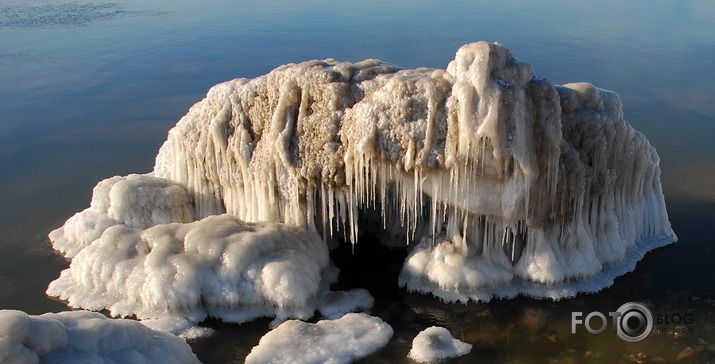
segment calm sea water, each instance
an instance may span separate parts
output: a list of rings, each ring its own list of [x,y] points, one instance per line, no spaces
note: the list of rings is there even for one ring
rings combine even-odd
[[[374,312],[396,328],[392,342],[364,362],[403,362],[415,333],[431,325],[444,325],[458,337],[475,345],[470,355],[454,362],[636,362],[645,356],[652,361],[715,362],[715,282],[713,236],[715,225],[715,36],[715,3],[709,0],[601,1],[589,4],[565,0],[541,1],[340,1],[202,1],[153,1],[127,0],[120,3],[0,0],[0,309],[20,309],[33,314],[69,309],[62,303],[45,297],[44,289],[69,263],[53,253],[46,235],[74,213],[86,207],[96,182],[109,176],[151,171],[154,157],[169,128],[215,83],[238,77],[255,77],[285,63],[328,57],[351,61],[374,57],[405,67],[445,67],[460,45],[477,40],[498,41],[531,64],[536,74],[557,83],[588,81],[621,94],[627,120],[650,139],[660,153],[664,187],[671,220],[680,242],[648,254],[634,272],[617,280],[612,289],[559,302],[519,299],[467,305],[445,305],[431,298],[373,286],[378,301]],[[570,334],[571,311],[611,311],[627,301],[647,302],[653,311],[693,315],[686,334],[655,334],[639,344],[627,344],[613,335]],[[210,323],[218,332],[213,337],[192,343],[195,352],[206,363],[240,362],[268,329],[268,321],[261,320],[241,326]],[[342,283],[370,287],[359,265],[344,257],[352,268]],[[391,255],[365,243],[366,254]]]

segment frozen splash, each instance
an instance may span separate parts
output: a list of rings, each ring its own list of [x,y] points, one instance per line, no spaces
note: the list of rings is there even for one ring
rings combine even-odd
[[[170,132],[157,157],[153,174],[141,177],[153,188],[149,201],[142,187],[122,189],[121,193],[136,199],[111,217],[112,205],[122,205],[121,197],[103,205],[103,199],[77,215],[50,236],[56,247],[72,256],[92,248],[102,255],[114,241],[173,240],[176,246],[188,247],[180,232],[194,226],[205,239],[196,243],[199,252],[219,237],[201,231],[202,221],[270,222],[323,239],[323,250],[339,236],[356,243],[360,227],[372,229],[388,245],[409,245],[410,251],[399,280],[409,290],[431,293],[448,301],[486,300],[520,294],[558,299],[583,291],[592,293],[611,284],[613,278],[630,270],[647,251],[674,241],[660,184],[658,156],[646,138],[624,121],[619,96],[586,83],[557,86],[534,76],[529,64],[516,60],[502,45],[480,42],[462,46],[446,70],[423,68],[403,70],[375,59],[354,63],[325,60],[286,65],[256,79],[237,79],[214,86],[205,99],[193,106]],[[50,287],[50,294],[69,298],[69,303],[84,306],[69,295],[103,295],[102,281],[80,288],[90,271],[72,268]],[[297,301],[281,306],[287,296],[271,302],[272,286],[262,286],[267,295],[257,301],[274,307],[295,307],[325,293],[312,275],[293,279],[309,282]],[[313,273],[328,274],[325,252],[318,249],[309,254]],[[192,305],[206,311],[207,294],[200,284],[192,286]],[[177,276],[200,272],[200,264],[175,267]],[[227,242],[211,255],[229,251],[235,242]],[[226,301],[226,313],[246,306]],[[144,243],[142,253],[153,254],[151,244]],[[234,288],[227,288],[226,295],[243,295]],[[239,289],[256,289],[256,280]],[[105,235],[135,236],[124,240]]]

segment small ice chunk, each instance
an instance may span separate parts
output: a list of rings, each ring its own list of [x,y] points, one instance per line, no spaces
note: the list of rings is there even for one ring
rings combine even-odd
[[[432,326],[420,332],[413,340],[411,349],[408,355],[408,357],[416,361],[424,363],[432,362],[444,359],[453,358],[468,354],[472,350],[472,345],[461,341],[453,337],[451,333],[444,327]]]
[[[281,363],[348,363],[354,360],[367,356],[387,344],[393,333],[393,328],[379,318],[362,313],[349,313],[337,320],[323,320],[313,324],[295,320],[291,320],[282,324],[262,337],[258,345],[252,349],[246,359],[246,364],[272,363],[276,364]]]
[[[153,330],[137,321],[122,319],[110,319],[98,313],[83,311],[75,311],[56,313],[48,313],[36,316],[13,310],[0,310],[0,363],[115,363],[119,364],[152,363],[200,363],[188,344],[174,335]]]

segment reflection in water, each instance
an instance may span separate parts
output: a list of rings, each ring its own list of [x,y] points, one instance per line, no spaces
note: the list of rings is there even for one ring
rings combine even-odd
[[[672,88],[665,90],[657,90],[656,92],[659,96],[692,111],[706,116],[715,114],[715,92],[709,90],[705,90],[701,87],[686,87],[689,85],[680,85],[682,86]]]

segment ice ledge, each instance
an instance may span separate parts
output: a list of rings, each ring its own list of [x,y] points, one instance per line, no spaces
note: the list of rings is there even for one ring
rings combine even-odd
[[[606,266],[595,275],[578,280],[572,280],[548,286],[521,281],[514,283],[513,289],[495,290],[492,296],[500,298],[511,298],[521,295],[537,298],[546,298],[557,300],[573,297],[580,293],[593,293],[598,292],[611,286],[617,278],[635,270],[637,263],[650,251],[675,243],[678,239],[672,229],[670,233],[643,239],[630,249],[622,261]]]
[[[623,260],[603,267],[598,273],[578,280],[573,279],[551,284],[546,284],[522,280],[514,280],[493,287],[481,287],[475,290],[461,289],[443,289],[438,284],[421,277],[417,278],[406,276],[403,270],[400,280],[400,286],[411,292],[429,293],[446,302],[458,302],[467,303],[469,300],[487,302],[494,298],[501,299],[510,299],[519,296],[525,296],[540,299],[551,299],[556,301],[573,297],[581,293],[596,293],[611,286],[617,278],[635,270],[637,264],[650,251],[672,244],[678,240],[672,229],[670,233],[646,238],[641,240],[628,250]]]

